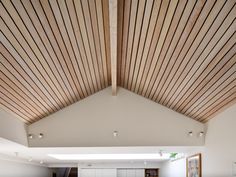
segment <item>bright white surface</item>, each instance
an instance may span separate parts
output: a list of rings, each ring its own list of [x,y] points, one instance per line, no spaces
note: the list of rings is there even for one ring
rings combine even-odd
[[[172,162],[168,161],[170,162],[165,162],[160,169],[160,177],[185,177],[186,175],[186,159],[184,158],[182,159],[180,159]]]
[[[46,167],[32,165],[23,163],[15,162],[11,161],[3,160],[0,159],[0,177],[51,177],[51,175],[50,170]]]
[[[159,154],[155,153],[151,154],[48,154],[49,156],[59,160],[166,160],[170,158],[170,154],[168,153],[163,153],[163,154],[161,157]]]
[[[26,129],[26,125],[20,120],[15,117],[4,110],[0,108],[0,138],[4,138],[18,143],[26,146],[28,145]]]
[[[87,147],[83,147],[71,148],[67,147],[61,148],[29,148],[13,142],[0,138],[0,154],[4,154],[12,158],[23,161],[28,162],[28,159],[33,158],[32,163],[39,163],[42,159],[46,165],[52,166],[54,167],[58,166],[60,167],[64,166],[69,166],[73,167],[80,162],[77,160],[65,161],[58,160],[47,155],[49,154],[125,154],[150,154],[157,153],[161,150],[165,152],[171,152],[188,153],[189,151],[198,150],[202,149],[202,147],[167,147],[163,146],[159,147],[155,146],[151,147]],[[85,165],[89,163],[104,164],[104,160],[87,160],[80,165]],[[125,163],[127,164],[127,160],[106,160],[105,163],[111,163],[115,162],[116,163],[113,165]],[[157,159],[153,160],[148,160],[154,162],[159,162],[164,160],[162,159]],[[142,163],[143,165],[144,160],[134,160],[135,163]],[[18,158],[15,157],[15,152],[18,152]]]
[[[109,168],[116,169],[137,169],[154,168],[161,168],[162,164],[161,162],[151,161],[146,161],[146,163],[143,162],[145,161],[127,161],[125,162],[97,162],[87,163],[81,164],[83,163],[78,164],[78,167],[82,169],[87,169],[94,168],[105,169]]]
[[[144,177],[145,175],[144,169],[117,169],[117,177]]]
[[[117,177],[117,170],[115,169],[79,169],[79,177]]]
[[[40,133],[44,133],[44,138],[40,139],[36,138],[29,141],[30,146],[35,147],[100,147],[123,146],[198,146],[204,144],[204,138],[200,138],[196,135],[206,127],[201,123],[195,121],[169,109],[124,89],[119,88],[117,96],[111,96],[110,88],[107,88],[81,101],[63,109],[29,126],[29,132],[36,135]],[[115,139],[113,136],[113,131],[118,131],[119,135]],[[193,131],[195,136],[191,137],[188,136],[188,131]]]
[[[211,120],[209,121],[208,126],[208,130],[206,138],[205,151],[203,155],[203,177],[232,177],[232,165],[236,160],[236,105],[234,105]]]
[[[195,153],[202,152],[202,177],[233,177],[233,164],[236,160],[236,104],[228,109],[211,120],[210,120],[208,124],[208,128],[205,141],[205,146],[203,151],[199,150],[200,151],[192,151],[191,155]],[[162,164],[164,164],[161,169],[161,177],[183,177],[186,170],[185,158],[184,160],[173,162],[167,162]]]

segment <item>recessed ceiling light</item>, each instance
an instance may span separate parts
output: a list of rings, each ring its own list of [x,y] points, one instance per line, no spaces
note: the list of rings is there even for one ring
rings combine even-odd
[[[42,139],[44,135],[42,134],[44,133],[39,133],[38,138],[41,139]]]
[[[203,137],[204,136],[204,132],[203,131],[199,133],[199,137]]]
[[[187,134],[191,137],[193,136],[193,132],[191,131]]]
[[[29,139],[33,139],[33,134],[29,134],[28,137]]]
[[[168,153],[163,153],[163,154],[161,157],[159,153],[151,153],[149,154],[48,154],[48,156],[52,157],[59,160],[168,160],[170,156],[170,154]]]
[[[114,131],[113,133],[113,137],[117,137],[118,135],[118,131]]]

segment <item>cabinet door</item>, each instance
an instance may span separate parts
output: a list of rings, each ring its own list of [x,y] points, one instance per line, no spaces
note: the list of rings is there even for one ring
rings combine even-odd
[[[102,171],[102,177],[117,177],[117,170],[115,169],[101,169]]]
[[[82,169],[81,172],[81,177],[96,177],[96,170],[94,169]]]
[[[127,176],[125,177],[135,177],[135,169],[127,169]]]
[[[136,169],[136,177],[145,177],[145,173],[144,169]]]
[[[128,177],[126,176],[127,170],[127,169],[118,169],[117,172],[117,177]]]
[[[102,169],[96,169],[95,172],[96,176],[94,177],[103,177],[103,176],[102,172],[103,173]]]

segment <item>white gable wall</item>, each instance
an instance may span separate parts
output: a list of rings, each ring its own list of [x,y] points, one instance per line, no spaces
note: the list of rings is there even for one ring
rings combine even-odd
[[[184,116],[167,108],[119,87],[118,96],[111,96],[111,88],[107,88],[91,96],[57,112],[29,126],[29,132],[36,135],[39,133],[43,133],[45,135],[43,139],[34,139],[29,142],[30,146],[35,147],[81,147],[114,146],[199,146],[204,145],[204,138],[199,138],[196,134],[204,130],[205,125]],[[193,131],[196,136],[190,138],[187,134],[189,131]],[[113,136],[113,131],[118,131],[119,135],[116,139]]]
[[[0,108],[0,138],[2,138],[18,143],[23,145],[28,146],[27,135],[26,126],[23,122],[7,112]]]
[[[204,151],[202,151],[202,177],[233,177],[233,165],[236,161],[236,137],[235,139],[236,131],[236,104],[225,111],[215,117],[208,122],[208,130],[206,136],[205,142]],[[160,177],[183,177],[183,174],[186,173],[186,159],[182,159],[174,162],[165,162],[161,168],[161,172]],[[195,153],[199,153],[199,151],[189,154],[192,155]]]

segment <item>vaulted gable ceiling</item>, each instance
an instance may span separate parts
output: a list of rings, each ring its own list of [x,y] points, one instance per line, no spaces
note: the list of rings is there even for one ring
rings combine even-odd
[[[3,108],[10,110],[18,115],[25,121],[30,123],[38,120],[46,116],[107,87],[111,83],[110,73],[109,40],[108,1],[89,1],[85,0],[79,1],[65,0],[49,0],[51,1],[39,0],[34,1],[26,0],[3,0],[0,5],[1,17],[0,21],[1,31],[0,36],[2,43],[0,44],[1,54],[1,104]]]
[[[117,41],[117,47],[110,42],[111,29],[109,25],[109,19],[115,20],[109,16],[109,0],[1,0],[0,5],[0,40],[0,61],[0,103],[1,107],[15,114],[28,124],[32,123],[69,105],[103,89],[111,85],[112,79],[117,78],[117,85],[127,89],[201,122],[205,122],[221,111],[236,102],[236,36],[235,32],[236,26],[236,0],[118,0]],[[113,66],[111,60],[115,58],[110,51],[117,51],[117,72],[111,72]]]
[[[201,122],[205,122],[211,118],[217,113],[236,101],[236,33],[236,9],[236,0],[225,0],[221,1],[213,0],[183,0],[161,1],[157,0],[137,1],[125,0],[120,2],[119,20],[119,25],[122,26],[119,31],[118,65],[118,81],[119,85],[145,97],[179,112]]]

